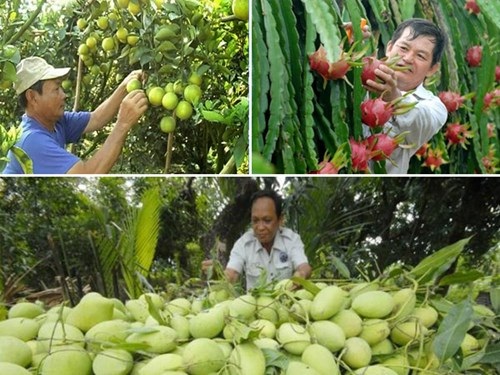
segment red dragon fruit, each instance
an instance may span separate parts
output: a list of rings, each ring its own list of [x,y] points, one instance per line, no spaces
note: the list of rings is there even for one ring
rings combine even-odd
[[[371,128],[381,127],[390,119],[393,114],[393,107],[392,103],[386,102],[380,98],[373,99],[368,99],[361,103],[362,122]]]
[[[394,151],[402,143],[407,132],[405,132],[400,134],[395,137],[392,137],[385,133],[379,133],[373,134],[366,139],[366,143],[368,148],[371,152],[371,159],[375,161],[380,161],[388,159]]]
[[[442,167],[440,166],[448,162],[443,158],[443,151],[442,151],[438,149],[429,149],[427,153],[427,157],[425,159],[423,164],[422,165],[431,169],[433,171],[438,170]]]
[[[315,174],[338,174],[339,170],[339,169],[335,167],[333,163],[330,161],[325,160],[318,164],[319,169],[316,171],[312,173]]]
[[[494,123],[487,123],[487,134],[488,138],[494,138],[496,137],[496,133],[495,128],[496,128]]]
[[[367,146],[366,141],[356,141],[351,138],[349,142],[351,150],[351,159],[352,167],[353,171],[358,172],[368,172],[368,162],[370,159],[370,155],[371,153]]]
[[[490,174],[495,174],[499,172],[500,170],[498,167],[499,165],[499,160],[495,155],[495,145],[491,144],[489,148],[489,153],[482,157],[481,161],[486,172]]]
[[[500,66],[496,66],[495,71],[495,78],[496,82],[499,82],[500,80]]]
[[[463,104],[465,97],[460,95],[459,93],[448,91],[443,91],[445,92],[440,92],[438,95],[440,99],[443,103],[447,109],[449,113],[454,112],[463,105]]]
[[[375,70],[379,68],[379,67],[382,63],[382,61],[374,57],[369,56],[363,58],[362,61],[364,65],[363,64],[363,69],[361,75],[361,77],[363,85],[366,85],[367,80],[377,81],[377,78],[375,74]]]
[[[477,67],[481,65],[482,55],[482,46],[478,45],[476,45],[469,48],[466,54],[466,59],[470,67]]]
[[[339,147],[334,154],[333,158],[330,159],[328,153],[324,156],[323,162],[322,160],[318,165],[318,170],[312,171],[308,174],[338,174],[340,170],[344,167],[348,165],[348,149],[349,145],[346,142]]]
[[[403,66],[398,66],[397,63],[401,58],[399,55],[396,55],[389,59],[385,58],[379,59],[373,56],[367,56],[362,59],[363,67],[361,77],[363,85],[366,85],[367,80],[377,81],[379,79],[375,74],[375,70],[379,68],[381,64],[389,67],[394,70],[401,71],[409,69]]]
[[[309,56],[309,62],[312,70],[314,70],[323,77],[324,80],[331,80],[342,79],[349,70],[350,66],[346,58],[343,55],[337,62],[331,63],[327,58],[327,54],[325,49],[322,45],[314,53]]]
[[[445,132],[445,136],[448,141],[448,146],[460,144],[464,149],[467,142],[468,144],[468,139],[473,137],[473,133],[470,129],[469,125],[467,124],[453,123],[448,124]]]
[[[468,14],[476,14],[476,15],[480,13],[480,9],[477,4],[476,1],[477,0],[466,0],[466,2],[464,8],[466,10],[470,13]]]
[[[500,106],[500,89],[494,89],[496,90],[486,93],[483,99],[483,110],[485,111],[491,108],[494,108]]]
[[[424,157],[426,157],[427,152],[430,146],[429,143],[425,143],[416,151],[415,155],[419,160]]]

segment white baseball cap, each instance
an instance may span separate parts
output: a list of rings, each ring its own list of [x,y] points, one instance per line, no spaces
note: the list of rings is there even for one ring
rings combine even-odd
[[[67,75],[71,68],[55,68],[46,62],[43,58],[37,57],[29,57],[20,61],[17,66],[17,81],[13,84],[17,95],[19,95],[28,89],[37,82],[43,80],[48,80],[63,77]]]

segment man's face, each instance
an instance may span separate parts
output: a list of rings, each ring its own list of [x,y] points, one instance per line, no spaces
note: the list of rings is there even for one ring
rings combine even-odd
[[[423,82],[425,78],[435,73],[439,67],[439,63],[432,66],[432,56],[435,44],[433,40],[427,36],[420,36],[412,40],[411,28],[406,28],[400,38],[394,44],[390,42],[387,47],[386,54],[389,58],[396,55],[402,56],[397,65],[408,67],[410,70],[400,71],[396,71],[397,86],[400,90],[409,91],[414,89]]]
[[[261,244],[264,246],[273,244],[275,236],[279,228],[281,220],[277,215],[274,202],[270,197],[261,197],[254,201],[251,210],[251,217],[252,227],[255,235]]]
[[[41,94],[33,90],[34,96],[32,102],[33,107],[38,113],[42,113],[44,117],[51,121],[55,122],[61,118],[64,114],[66,94],[64,92],[61,85],[62,79],[55,79],[51,80],[43,81],[43,89]]]

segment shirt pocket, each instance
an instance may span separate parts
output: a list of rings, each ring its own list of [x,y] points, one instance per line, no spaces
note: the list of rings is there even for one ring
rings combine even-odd
[[[276,275],[272,278],[276,280],[281,280],[289,278],[293,276],[293,267],[292,263],[290,261],[286,262],[279,262],[281,263],[275,265],[276,273]]]

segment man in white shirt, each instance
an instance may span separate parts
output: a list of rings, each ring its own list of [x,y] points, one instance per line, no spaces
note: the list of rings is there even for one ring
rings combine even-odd
[[[433,23],[424,19],[409,19],[399,25],[386,49],[388,59],[398,54],[400,58],[397,65],[408,68],[406,70],[396,71],[383,64],[375,71],[378,81],[368,80],[365,86],[369,91],[379,94],[384,101],[389,102],[400,97],[409,91],[415,91],[406,97],[403,102],[417,102],[416,106],[405,114],[395,115],[384,126],[384,132],[388,131],[391,136],[407,131],[406,143],[413,146],[409,148],[397,148],[390,157],[396,165],[393,165],[390,161],[386,161],[386,172],[392,174],[407,174],[410,159],[420,147],[432,138],[446,122],[448,113],[444,105],[437,96],[422,86],[426,77],[433,75],[439,68],[441,59],[447,40],[446,35]]]
[[[247,290],[254,288],[262,272],[266,273],[267,281],[283,280],[295,276],[309,278],[311,274],[311,269],[304,251],[304,246],[299,235],[287,228],[283,228],[282,199],[274,190],[263,190],[254,194],[251,199],[251,229],[241,236],[236,242],[231,251],[230,258],[225,270],[226,279],[233,283],[237,282],[241,274],[245,273]],[[212,264],[211,260],[203,261],[203,268],[205,269]]]

